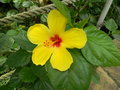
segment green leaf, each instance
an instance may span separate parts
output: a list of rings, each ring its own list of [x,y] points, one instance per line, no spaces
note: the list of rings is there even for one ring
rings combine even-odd
[[[12,46],[14,42],[14,40],[8,36],[2,33],[0,33],[0,53],[4,53],[8,51],[9,51]]]
[[[47,82],[45,81],[40,81],[40,80],[36,82],[34,86],[34,89],[32,90],[54,90],[52,86]]]
[[[33,1],[24,1],[22,4],[23,7],[27,8],[33,5],[32,2]]]
[[[47,71],[46,73],[45,67],[41,66],[32,65],[31,68],[34,74],[38,77],[39,77],[39,79],[43,80],[47,79]]]
[[[69,10],[65,4],[64,4],[59,0],[51,0],[55,5],[60,12],[67,18],[69,24],[72,26],[71,19],[70,11]]]
[[[0,67],[0,74],[4,74],[5,73],[9,70],[9,66],[8,65],[4,65]]]
[[[16,43],[14,43],[11,49],[14,51],[18,51],[20,48],[20,46]]]
[[[93,25],[86,27],[85,29],[86,33],[89,29],[89,31],[94,31],[99,30]]]
[[[24,1],[28,1],[26,0],[13,0],[14,6],[17,8],[22,8],[22,4]]]
[[[85,20],[83,19],[89,18],[89,14],[85,11],[81,11],[80,13],[79,11],[79,15],[80,19]]]
[[[16,10],[9,10],[6,15],[7,16],[11,16],[17,14],[19,12]]]
[[[87,18],[88,19],[83,19],[83,20],[75,24],[76,27],[80,28],[84,28],[84,27],[88,22],[89,19]]]
[[[15,42],[23,49],[30,51],[32,51],[35,46],[34,44],[33,44],[28,40],[26,31],[22,30],[21,30],[18,35],[14,36]]]
[[[114,34],[112,35],[116,40],[120,41],[120,34]]]
[[[100,2],[105,0],[91,0],[91,2]]]
[[[54,90],[52,86],[47,82],[46,81],[42,81],[38,79],[38,80],[35,81],[35,83],[32,83],[28,86],[26,86],[25,90]]]
[[[18,68],[14,73],[14,75],[13,73],[11,77],[10,78],[10,82],[9,80],[8,86],[14,87],[17,88],[21,87],[23,83],[21,81],[19,77],[19,75]]]
[[[16,30],[9,30],[9,32],[8,30],[6,34],[9,36],[14,36],[18,34],[18,31]]]
[[[79,50],[70,50],[70,52],[74,60],[74,61],[70,69],[66,71],[62,72],[59,71],[52,68],[50,64],[47,64],[46,68],[47,66],[47,69],[49,78],[51,82],[56,89],[57,90],[87,90],[89,86],[91,79],[91,72],[92,70],[90,64],[87,63],[85,59],[81,54]]]
[[[20,79],[24,82],[34,82],[36,79],[36,77],[33,73],[31,69],[32,68],[26,67],[25,67],[21,69],[19,73],[19,75]]]
[[[6,63],[10,66],[17,67],[24,66],[30,62],[28,61],[32,60],[30,59],[31,55],[32,54],[30,54],[24,50],[20,49],[20,50],[16,52],[9,55],[7,60]]]
[[[82,48],[82,53],[87,60],[89,62],[94,65],[101,66],[116,66],[120,65],[120,53],[118,51],[117,47],[115,45],[112,41],[112,40],[107,34],[100,30],[95,29],[96,28],[92,26],[88,26],[90,27],[85,28],[85,30],[87,34],[87,39],[88,37],[87,43],[83,49]],[[93,28],[94,28],[94,29],[90,29]]]
[[[0,2],[5,3],[10,3],[11,0],[0,0]]]
[[[100,77],[98,73],[94,70],[93,73],[92,78],[92,80],[95,84],[99,84],[100,82]]]
[[[1,86],[0,89],[1,90],[13,90],[15,89],[6,85],[5,86]]]
[[[0,13],[0,18],[4,17],[3,13]]]
[[[2,66],[6,61],[7,57],[5,56],[0,56],[0,66]]]
[[[118,27],[115,21],[113,20],[115,19],[110,18],[112,19],[110,19],[105,22],[105,26],[108,30],[113,31],[113,30],[117,30]]]
[[[39,78],[39,81],[36,82],[34,86],[34,90],[53,90],[53,88],[47,75],[47,71],[46,71],[44,66],[40,66],[32,65],[31,70],[32,68],[33,73]]]
[[[47,21],[47,14],[42,14],[40,18],[43,23],[46,23]]]
[[[113,29],[112,34],[120,34],[120,30],[114,30]]]

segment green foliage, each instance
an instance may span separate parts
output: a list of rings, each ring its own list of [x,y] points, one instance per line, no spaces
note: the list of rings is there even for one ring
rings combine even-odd
[[[16,43],[23,49],[30,51],[32,51],[35,46],[36,45],[34,45],[31,43],[30,42],[28,39],[26,33],[27,35],[26,31],[22,30],[20,30],[18,34],[19,35],[17,35],[13,37]]]
[[[40,80],[36,82],[34,88],[36,90],[54,90],[52,85],[51,84],[47,75],[47,71],[46,71],[44,66],[40,66],[32,65],[31,68],[33,72],[39,79]]]
[[[105,27],[109,30],[109,34],[112,34],[113,37],[119,41],[120,41],[120,30],[116,30],[118,29],[118,25],[116,24],[115,20],[111,18],[112,19],[110,19],[106,21],[105,22]]]
[[[103,0],[91,0],[91,2],[101,2]]]
[[[33,65],[32,64],[31,68],[34,74],[41,80],[47,80],[47,75],[46,77],[47,73],[45,69],[45,67]]]
[[[2,65],[4,66],[0,66],[0,74],[6,73],[9,69],[9,66],[4,64]]]
[[[14,42],[14,40],[5,34],[4,33],[0,33],[0,53],[4,53],[9,51],[12,46]]]
[[[112,34],[112,35],[116,40],[120,41],[120,30],[113,30],[111,34]]]
[[[12,75],[8,84],[7,85],[11,87],[18,88],[20,88],[22,85],[23,84],[20,78],[19,77],[19,69],[17,69],[13,75]]]
[[[9,36],[16,36],[18,33],[18,31],[14,30],[9,30],[6,34]]]
[[[38,80],[33,84],[31,84],[24,89],[27,90],[55,90],[48,84],[50,83],[44,82],[40,81],[42,80]]]
[[[33,89],[30,90],[54,90],[52,86],[51,88],[51,84],[50,86],[49,83],[45,81],[37,81],[35,84]],[[28,90],[29,90],[29,89],[28,88]]]
[[[0,66],[2,66],[6,61],[7,57],[5,56],[0,56]]]
[[[21,5],[24,0],[13,0],[14,5],[16,8],[20,8]]]
[[[36,5],[33,1],[35,0],[13,0],[14,5],[17,9],[22,8],[30,8],[32,6]]]
[[[1,80],[0,80],[0,90],[1,90],[1,86],[2,88],[6,88],[4,86],[6,86],[10,80],[10,77],[7,77]],[[3,86],[3,87],[2,86]],[[3,89],[4,90],[4,89]]]
[[[19,12],[16,10],[9,10],[6,15],[7,16],[11,16],[17,14]]]
[[[92,78],[92,80],[95,84],[99,84],[100,82],[100,77],[98,73],[94,70],[93,73]]]
[[[28,67],[24,67],[24,69],[23,67],[21,71],[20,69],[19,75],[20,79],[24,82],[34,82],[36,78],[37,77],[33,74],[32,70]]]
[[[74,60],[74,62],[70,69],[68,71],[62,72],[59,71],[52,68],[50,64],[47,65],[48,77],[49,75],[50,80],[55,88],[57,89],[55,90],[64,90],[62,89],[69,90],[87,90],[89,86],[91,80],[92,74],[92,66],[91,68],[90,64],[87,63],[85,59],[81,54],[79,50],[70,50],[71,53]]]
[[[113,34],[113,36],[116,40],[120,41],[120,34]]]
[[[85,30],[87,34],[88,38],[87,36],[88,40],[86,46],[82,49],[82,53],[87,60],[89,62],[94,65],[101,66],[116,66],[120,65],[120,59],[119,61],[120,56],[120,52],[118,52],[118,50],[115,45],[112,41],[112,40],[107,34],[102,31],[98,30],[93,26],[88,26],[90,27],[85,28]]]
[[[83,19],[83,20],[75,24],[76,27],[80,28],[84,28],[84,27],[88,22],[89,19]]]
[[[30,60],[31,55],[32,54],[30,54],[24,50],[20,49],[20,50],[16,52],[9,55],[6,63],[10,66],[18,67],[23,66],[27,64],[28,64],[31,59]]]
[[[22,4],[23,7],[27,8],[31,6],[32,5],[34,4],[30,1],[24,1]]]
[[[4,86],[0,87],[0,90],[14,90],[14,88],[10,87],[6,85],[7,86]]]
[[[111,34],[120,34],[120,30],[115,30],[111,32],[113,33]]]
[[[12,0],[0,0],[0,2],[4,3],[8,3]]]
[[[114,20],[115,19],[110,19],[105,22],[105,27],[109,30],[111,31],[119,29],[118,28],[118,27]]]
[[[40,19],[41,19],[42,22],[45,23],[47,22],[47,14],[42,14]]]

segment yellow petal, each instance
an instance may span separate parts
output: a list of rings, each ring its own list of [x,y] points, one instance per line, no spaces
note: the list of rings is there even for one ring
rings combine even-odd
[[[71,64],[73,63],[73,59],[70,53],[64,48],[56,48],[54,51],[52,56],[50,60],[51,63],[53,68],[57,69],[61,71],[64,71],[70,68]]]
[[[42,46],[38,46],[33,50],[32,59],[33,63],[37,65],[44,65],[49,59],[52,53],[53,52],[51,48],[49,48]]]
[[[86,33],[82,30],[84,29],[75,28],[73,28],[67,31],[63,34],[61,35],[62,39],[63,40],[62,45],[67,48],[79,48],[79,49],[84,47],[87,41]]]
[[[53,33],[60,33],[64,31],[66,26],[67,20],[60,12],[56,10],[54,10],[50,11],[50,13],[48,15],[48,20],[47,18],[48,25],[51,31],[52,29]]]
[[[32,26],[28,29],[27,34],[29,40],[34,44],[39,44],[43,42],[49,38],[50,36],[49,30],[45,25],[41,24],[36,24]]]

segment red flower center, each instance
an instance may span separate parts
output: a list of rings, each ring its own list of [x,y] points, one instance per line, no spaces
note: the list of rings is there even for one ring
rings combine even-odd
[[[50,46],[55,47],[60,47],[60,45],[62,41],[62,39],[58,36],[60,35],[55,34],[54,36],[50,37],[50,39],[45,41],[44,44],[45,47],[52,47]]]
[[[55,35],[49,39],[53,42],[52,46],[55,47],[60,47],[60,45],[62,41],[62,40],[57,34]]]

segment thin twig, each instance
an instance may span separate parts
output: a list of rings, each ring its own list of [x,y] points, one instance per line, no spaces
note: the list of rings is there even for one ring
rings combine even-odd
[[[97,23],[97,27],[99,30],[102,26],[105,18],[108,12],[113,1],[114,0],[107,0],[105,5],[102,11],[98,21]]]

